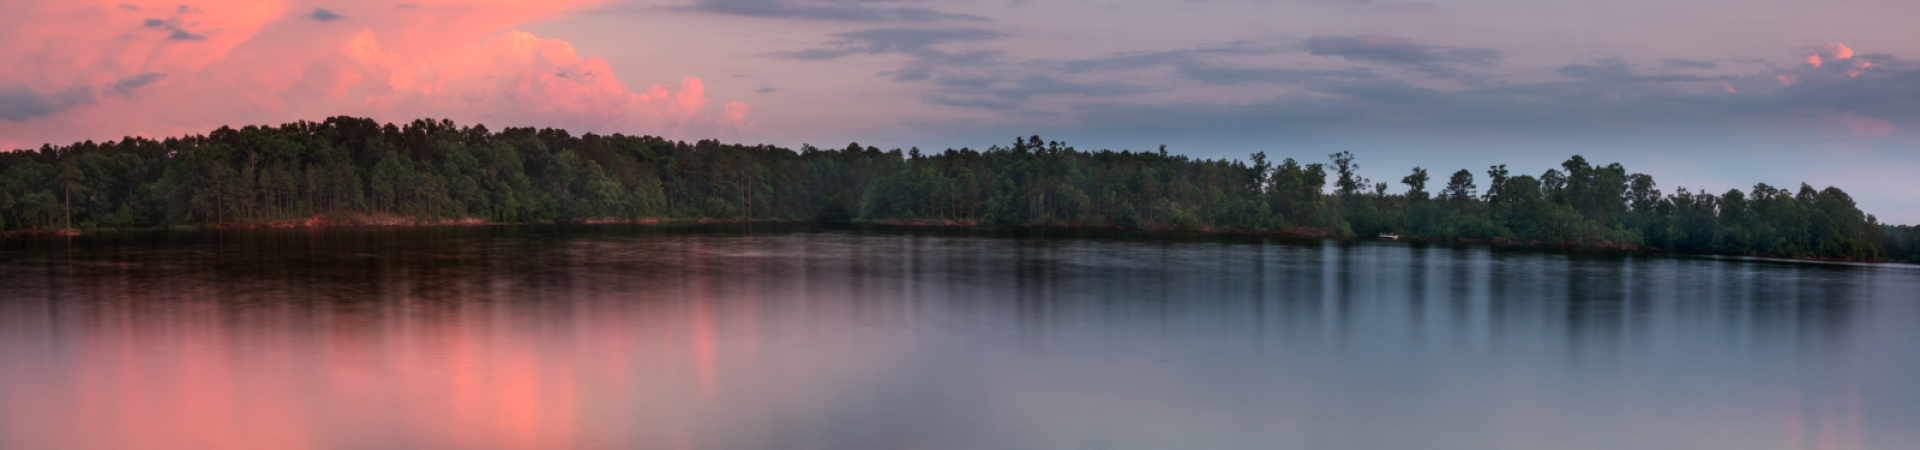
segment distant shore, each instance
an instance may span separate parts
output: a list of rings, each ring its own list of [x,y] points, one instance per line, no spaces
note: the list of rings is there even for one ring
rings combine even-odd
[[[587,225],[623,224],[647,225],[668,224],[780,223],[803,223],[807,222],[779,219],[649,218],[586,218],[561,221],[505,222],[474,218],[431,218],[378,214],[350,214],[264,221],[181,226],[168,228],[107,228],[112,231],[130,231],[176,229],[207,230],[306,229],[336,228],[471,226],[531,225],[540,224]],[[1204,226],[1191,228],[1098,226],[1047,224],[992,225],[970,220],[932,219],[900,219],[866,220],[851,221],[855,224],[906,227],[934,227],[957,228],[1003,227],[1039,229],[1210,233],[1328,239],[1373,240],[1373,237],[1336,235],[1306,228],[1290,230],[1219,230]],[[1416,242],[1439,242],[1551,248],[1614,250],[1657,250],[1634,245],[1603,242],[1594,244],[1550,243],[1536,240],[1457,238],[1430,238],[1414,236],[1402,236],[1396,240]],[[1833,262],[1883,263],[1897,261],[1888,259],[1838,258],[1750,253],[1683,252],[1707,255],[1738,256]],[[83,230],[67,229],[63,230],[20,230],[0,232],[0,238],[42,238],[83,236]]]

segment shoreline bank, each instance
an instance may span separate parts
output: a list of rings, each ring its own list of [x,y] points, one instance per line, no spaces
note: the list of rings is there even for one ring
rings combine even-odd
[[[346,216],[319,216],[252,223],[231,223],[144,228],[101,228],[93,231],[202,231],[209,230],[228,231],[274,229],[373,228],[460,226],[549,225],[622,225],[787,223],[811,223],[815,222],[778,219],[653,218],[589,218],[561,221],[504,222],[475,218],[457,218],[443,219],[385,215],[350,215]],[[853,220],[852,224],[917,228],[1008,228],[1089,231],[1110,231],[1173,232],[1268,236],[1313,239],[1376,240],[1371,237],[1341,235],[1303,228],[1290,230],[1218,230],[1211,227],[1180,228],[1176,227],[1138,227],[1043,224],[994,225],[971,221],[940,219],[887,219],[883,220]],[[1615,243],[1582,244],[1566,243],[1547,243],[1536,240],[1525,241],[1503,238],[1430,238],[1414,236],[1402,236],[1394,240],[1409,242],[1436,242],[1525,247],[1599,250],[1676,251]],[[1683,252],[1689,254],[1829,262],[1874,263],[1901,262],[1888,259],[1839,258],[1749,253]],[[88,232],[75,229],[59,230],[20,230],[0,232],[0,239],[31,238],[80,237]]]

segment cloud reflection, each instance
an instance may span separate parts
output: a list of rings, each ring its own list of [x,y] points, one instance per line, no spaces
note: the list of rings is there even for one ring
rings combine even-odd
[[[0,338],[0,447],[89,449],[590,448],[789,449],[896,448],[1052,448],[1108,445],[1227,448],[1319,443],[1334,447],[1521,449],[1543,447],[1640,448],[1678,442],[1703,447],[1869,448],[1880,442],[1916,442],[1897,419],[1914,407],[1860,394],[1879,390],[1907,396],[1902,373],[1915,360],[1893,344],[1916,336],[1900,319],[1915,274],[1874,268],[1610,252],[1208,236],[1144,238],[1135,234],[1084,234],[1068,240],[1037,234],[685,231],[608,226],[232,233],[153,240],[81,240],[67,248],[9,241],[1,247]]]

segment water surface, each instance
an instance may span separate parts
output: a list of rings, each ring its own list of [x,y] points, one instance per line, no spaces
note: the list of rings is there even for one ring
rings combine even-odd
[[[1911,266],[1838,265],[1661,254],[1227,236],[863,229],[617,226],[517,226],[117,235],[0,242],[0,448],[13,449],[1576,449],[1912,449],[1920,441],[1920,271]]]

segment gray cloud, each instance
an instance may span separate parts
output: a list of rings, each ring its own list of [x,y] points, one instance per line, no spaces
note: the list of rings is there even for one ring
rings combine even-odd
[[[1021,105],[1017,102],[988,97],[989,98],[955,98],[943,95],[926,96],[926,101],[933,104],[949,106],[977,108],[1000,110],[1015,110]]]
[[[892,51],[905,53],[923,50],[933,45],[945,42],[994,40],[1007,36],[1008,34],[985,29],[972,28],[915,29],[910,28],[882,28],[837,34],[833,36],[850,41],[865,42],[868,53],[879,53]]]
[[[840,39],[830,48],[816,48],[786,52],[775,52],[768,55],[790,59],[813,60],[826,60],[857,53],[879,54],[884,53],[903,53],[936,57],[941,55],[928,53],[940,51],[932,49],[932,45],[948,42],[993,40],[1005,37],[1006,33],[976,28],[953,28],[931,29],[903,28],[881,28],[831,35]]]
[[[1078,83],[1043,74],[1033,74],[1014,80],[1004,80],[976,85],[981,87],[973,87],[965,85],[951,85],[949,92],[958,93],[990,95],[1013,100],[1022,100],[1041,95],[1075,95],[1095,97],[1117,96],[1159,91],[1163,90],[1128,83],[1110,82]]]
[[[880,72],[880,76],[888,76],[897,81],[921,81],[931,79],[935,73],[945,68],[962,67],[977,67],[995,64],[1004,53],[991,50],[952,52],[932,48],[939,43],[992,40],[1006,37],[1007,33],[975,28],[952,28],[930,29],[902,28],[882,28],[836,34],[832,36],[840,39],[829,48],[815,48],[796,51],[771,53],[767,56],[801,60],[829,60],[853,54],[878,54],[895,53],[911,55],[913,59],[902,69]]]
[[[1359,61],[1385,64],[1422,72],[1435,77],[1458,79],[1478,84],[1479,78],[1457,68],[1461,66],[1481,68],[1488,68],[1498,65],[1504,57],[1500,51],[1491,49],[1437,46],[1418,44],[1409,39],[1396,37],[1371,35],[1354,36],[1315,36],[1303,42],[1304,47],[1310,54],[1318,56],[1337,56],[1349,61]]]
[[[1700,61],[1680,59],[1663,59],[1660,67],[1671,69],[1713,69],[1717,67],[1718,63],[1707,61]]]
[[[1367,70],[1351,69],[1330,70],[1252,67],[1210,62],[1214,57],[1261,56],[1293,51],[1289,48],[1275,45],[1260,45],[1246,41],[1238,41],[1226,45],[1167,51],[1124,53],[1093,59],[1058,61],[1049,60],[1031,62],[1029,66],[1069,73],[1134,70],[1158,67],[1173,67],[1177,76],[1202,83],[1216,85],[1276,84],[1300,84],[1342,82],[1376,78],[1375,74]]]
[[[1240,105],[1203,104],[1197,103],[1166,105],[1162,108],[1145,108],[1137,106],[1114,104],[1089,104],[1077,108],[1082,123],[1092,129],[1109,130],[1133,130],[1130,134],[1147,135],[1163,135],[1162,139],[1192,133],[1243,133],[1249,130],[1276,132],[1295,132],[1350,122],[1364,116],[1358,112],[1336,105],[1297,101],[1269,101]]]
[[[0,88],[0,120],[15,121],[22,121],[51,115],[75,106],[92,104],[96,101],[92,87],[80,87],[52,93],[41,93],[19,83],[7,88]]]
[[[1340,95],[1349,101],[1371,103],[1393,108],[1401,108],[1413,105],[1443,105],[1452,100],[1451,94],[1434,89],[1416,86],[1396,81],[1379,81],[1381,82],[1341,84],[1315,88],[1316,92]]]
[[[833,59],[860,52],[855,49],[845,49],[813,48],[797,51],[786,51],[769,53],[768,55],[787,59],[806,60],[826,60]]]
[[[1174,67],[1176,76],[1212,85],[1281,84],[1335,84],[1379,78],[1378,74],[1366,69],[1310,69],[1255,67],[1217,63],[1219,57],[1260,56],[1299,51],[1295,48],[1276,45],[1262,45],[1246,41],[1237,41],[1225,45],[1168,51],[1125,53],[1092,59],[1059,61],[1037,61],[1029,65],[1069,73],[1133,70],[1161,67]],[[1398,65],[1410,65],[1420,70],[1457,78],[1472,78],[1438,64],[1453,62],[1472,64],[1488,63],[1487,53],[1497,60],[1498,51],[1414,45],[1410,48],[1383,48],[1379,44],[1367,49],[1367,42],[1356,44],[1345,38],[1317,37],[1309,40],[1309,50],[1353,59],[1394,61]],[[1378,41],[1386,38],[1361,37]]]
[[[903,70],[892,73],[899,80],[931,80],[930,90],[922,97],[927,104],[999,110],[1022,114],[1067,109],[1068,132],[1118,136],[1211,136],[1214,132],[1254,140],[1296,136],[1338,139],[1390,130],[1397,136],[1521,136],[1603,140],[1624,136],[1707,136],[1728,133],[1796,133],[1800,135],[1877,136],[1908,126],[1920,132],[1920,64],[1874,53],[1818,66],[1771,67],[1740,76],[1673,73],[1719,67],[1716,63],[1690,60],[1659,60],[1641,63],[1609,58],[1550,69],[1563,80],[1520,84],[1467,82],[1465,90],[1435,87],[1430,77],[1478,80],[1460,69],[1500,64],[1500,51],[1418,44],[1403,39],[1324,37],[1307,40],[1307,53],[1380,64],[1386,67],[1323,68],[1262,66],[1256,56],[1299,51],[1297,47],[1245,43],[1166,51],[1132,52],[1078,60],[1042,60],[1013,65],[989,61],[965,70]],[[1171,76],[1212,85],[1272,84],[1300,87],[1233,102],[1170,104],[1102,101],[1098,99],[1161,91],[1148,83],[1076,80],[1075,74],[1140,70],[1172,67]],[[938,39],[894,39],[903,44],[892,52],[938,52]]]
[[[1072,94],[1090,96],[1116,96],[1159,91],[1161,90],[1133,84],[1113,82],[1077,83],[1042,74],[1035,74],[1021,79],[1010,88],[997,90],[995,94],[1005,97],[1022,99],[1036,95]]]
[[[1201,65],[1201,56],[1254,56],[1274,54],[1284,51],[1281,47],[1258,45],[1248,41],[1236,41],[1227,45],[1168,51],[1122,53],[1100,58],[1063,61],[1036,61],[1032,65],[1075,73],[1091,71],[1132,70],[1163,66],[1188,67]]]
[[[925,8],[868,6],[868,4],[881,2],[852,0],[695,0],[694,4],[678,8],[684,10],[762,17],[791,18],[862,22],[922,22],[948,20],[987,21],[983,17],[968,15],[944,13]]]
[[[322,8],[315,8],[311,14],[307,17],[317,21],[330,21],[342,19],[343,16]]]
[[[179,27],[181,20],[176,17],[166,19],[150,18],[142,20],[142,26],[150,28],[154,28],[170,30],[168,39],[177,40],[204,40],[205,36],[185,31]]]
[[[916,57],[906,67],[893,71],[882,71],[879,75],[890,76],[896,81],[921,81],[931,79],[934,72],[944,69],[967,67],[978,67],[994,65],[1003,53],[998,51],[979,51],[952,53],[929,49],[912,53]]]
[[[997,77],[981,75],[964,75],[946,74],[934,79],[936,85],[948,87],[958,87],[980,89],[986,88],[997,82],[1002,81],[1002,79]]]
[[[1133,84],[1116,82],[1075,82],[1044,74],[1036,73],[1017,78],[990,76],[967,76],[943,75],[933,80],[940,88],[939,92],[923,97],[927,103],[939,105],[989,109],[1007,111],[1020,110],[1024,102],[1038,96],[1062,95],[1084,97],[1110,97],[1162,91],[1166,90]],[[1025,114],[1054,115],[1035,111],[1026,111]]]
[[[147,72],[121,79],[109,85],[106,90],[110,94],[124,96],[130,96],[139,88],[165,78],[165,74],[159,73]]]
[[[1734,78],[1727,76],[1702,76],[1682,74],[1640,74],[1633,71],[1634,66],[1617,57],[1603,59],[1591,64],[1577,64],[1564,66],[1555,73],[1571,77],[1595,81],[1614,82],[1687,82],[1710,81],[1726,81]]]
[[[1044,67],[1052,67],[1070,73],[1077,73],[1093,71],[1133,70],[1164,66],[1183,66],[1199,64],[1199,60],[1191,49],[1170,51],[1120,54],[1101,58],[1066,61],[1041,61],[1034,64]]]
[[[1873,54],[1854,57],[1856,61],[1873,63],[1873,68],[1855,69],[1841,61],[1831,61],[1819,68],[1801,67],[1785,71],[1796,83],[1780,87],[1769,99],[1766,108],[1805,111],[1851,112],[1911,126],[1920,126],[1920,62],[1904,60],[1888,55]],[[1756,76],[1757,82],[1768,83],[1775,81],[1773,76]]]
[[[1310,54],[1321,56],[1338,56],[1348,60],[1415,66],[1440,65],[1462,65],[1480,67],[1491,67],[1501,62],[1502,54],[1498,50],[1473,48],[1444,47],[1417,44],[1405,38],[1369,35],[1355,36],[1316,36],[1305,40],[1304,45]]]
[[[1204,83],[1218,85],[1239,85],[1259,83],[1274,84],[1303,84],[1320,82],[1345,81],[1376,78],[1373,73],[1360,70],[1336,70],[1253,68],[1197,64],[1180,68],[1178,72],[1183,77]]]
[[[1309,82],[1304,93],[1287,93],[1230,103],[1127,104],[1100,102],[1074,103],[1072,119],[1079,124],[1064,130],[1088,135],[1164,139],[1220,136],[1250,142],[1268,139],[1337,139],[1379,135],[1386,129],[1401,137],[1472,136],[1526,136],[1573,141],[1656,136],[1775,136],[1866,137],[1920,131],[1920,63],[1882,55],[1861,55],[1853,62],[1760,71],[1737,77],[1701,77],[1634,73],[1631,64],[1611,59],[1567,71],[1582,75],[1571,80],[1449,90],[1432,89],[1385,78]],[[1720,89],[1721,85],[1742,86],[1737,93]],[[1784,86],[1781,76],[1794,81]]]

